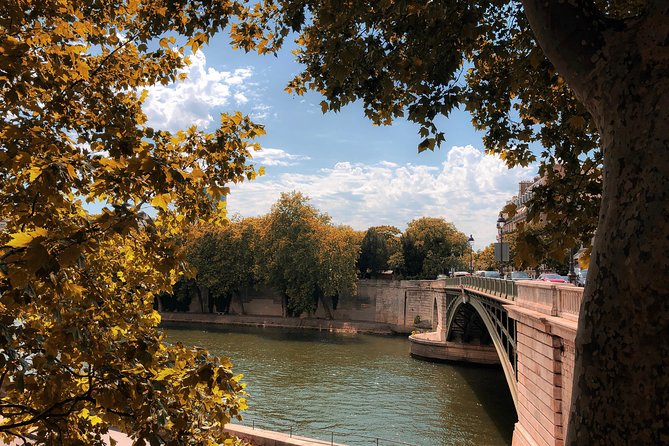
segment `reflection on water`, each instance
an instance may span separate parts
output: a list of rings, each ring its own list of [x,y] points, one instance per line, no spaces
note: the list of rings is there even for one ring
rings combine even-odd
[[[409,357],[409,344],[407,338],[343,334],[311,331],[289,331],[274,329],[236,328],[232,330],[205,330],[168,328],[168,340],[205,347],[213,354],[230,357],[235,364],[234,373],[243,373],[249,395],[249,410],[245,412],[244,424],[255,423],[256,427],[288,432],[292,426],[293,434],[331,440],[331,431],[335,432],[334,441],[354,445],[376,445],[376,437],[422,446],[445,445],[509,445],[516,417],[515,410],[501,369],[457,366],[420,361]],[[386,446],[394,443],[378,441]]]

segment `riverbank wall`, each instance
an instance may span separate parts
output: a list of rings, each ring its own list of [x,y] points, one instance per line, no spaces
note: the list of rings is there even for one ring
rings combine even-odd
[[[359,280],[355,293],[341,295],[334,299],[330,298],[320,301],[316,312],[308,317],[292,318],[284,318],[280,295],[270,288],[246,289],[232,301],[229,314],[206,313],[202,312],[202,303],[193,298],[188,312],[161,312],[164,322],[196,323],[271,327],[302,328],[335,331],[386,334],[392,333],[408,334],[415,330],[430,330],[436,327],[436,301],[444,292],[444,280]]]
[[[161,313],[162,320],[161,325],[166,327],[197,326],[201,325],[226,326],[237,326],[271,328],[303,329],[343,333],[359,333],[385,335],[401,334],[402,332],[392,328],[389,324],[371,322],[330,320],[314,318],[286,318],[271,316],[228,315],[199,313]]]

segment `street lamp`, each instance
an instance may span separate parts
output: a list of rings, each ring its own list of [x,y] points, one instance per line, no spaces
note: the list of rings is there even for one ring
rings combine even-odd
[[[473,268],[473,244],[474,240],[473,235],[470,234],[468,241],[470,249],[470,272],[472,275],[474,271]]]
[[[504,226],[506,221],[500,212],[497,222],[497,228],[499,232],[500,242],[500,272],[503,276],[504,270],[504,242],[503,238],[504,234]]]
[[[570,247],[569,260],[569,266],[568,277],[569,283],[575,284],[576,282],[576,276],[574,268],[574,257],[575,253],[574,251],[574,247],[572,247],[571,249]]]

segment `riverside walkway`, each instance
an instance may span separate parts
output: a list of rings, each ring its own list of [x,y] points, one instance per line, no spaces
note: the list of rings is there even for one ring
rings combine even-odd
[[[412,356],[424,359],[461,361],[488,364],[498,363],[502,366],[518,415],[513,437],[513,446],[562,446],[567,426],[571,397],[574,363],[574,344],[583,289],[567,284],[556,284],[533,281],[511,281],[478,277],[463,277],[443,280],[435,288],[442,290],[434,301],[434,317],[437,322],[435,331],[410,336]]]

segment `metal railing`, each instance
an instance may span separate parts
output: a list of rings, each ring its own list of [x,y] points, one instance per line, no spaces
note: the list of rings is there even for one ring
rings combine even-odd
[[[496,296],[508,300],[514,301],[517,296],[517,291],[516,282],[509,280],[493,278],[489,278],[476,276],[465,276],[445,279],[446,287],[457,287],[462,286]]]
[[[239,422],[233,423],[249,427],[255,430],[256,428],[264,430],[286,434],[291,438],[295,435],[312,438],[321,442],[328,442],[329,440],[330,445],[340,444],[341,438],[345,437],[357,439],[363,439],[364,444],[357,440],[356,445],[360,444],[382,446],[387,445],[420,446],[416,444],[374,436],[338,431],[326,428],[308,428],[291,424],[287,424],[274,422],[258,417],[249,417]],[[322,438],[327,436],[327,439]]]

